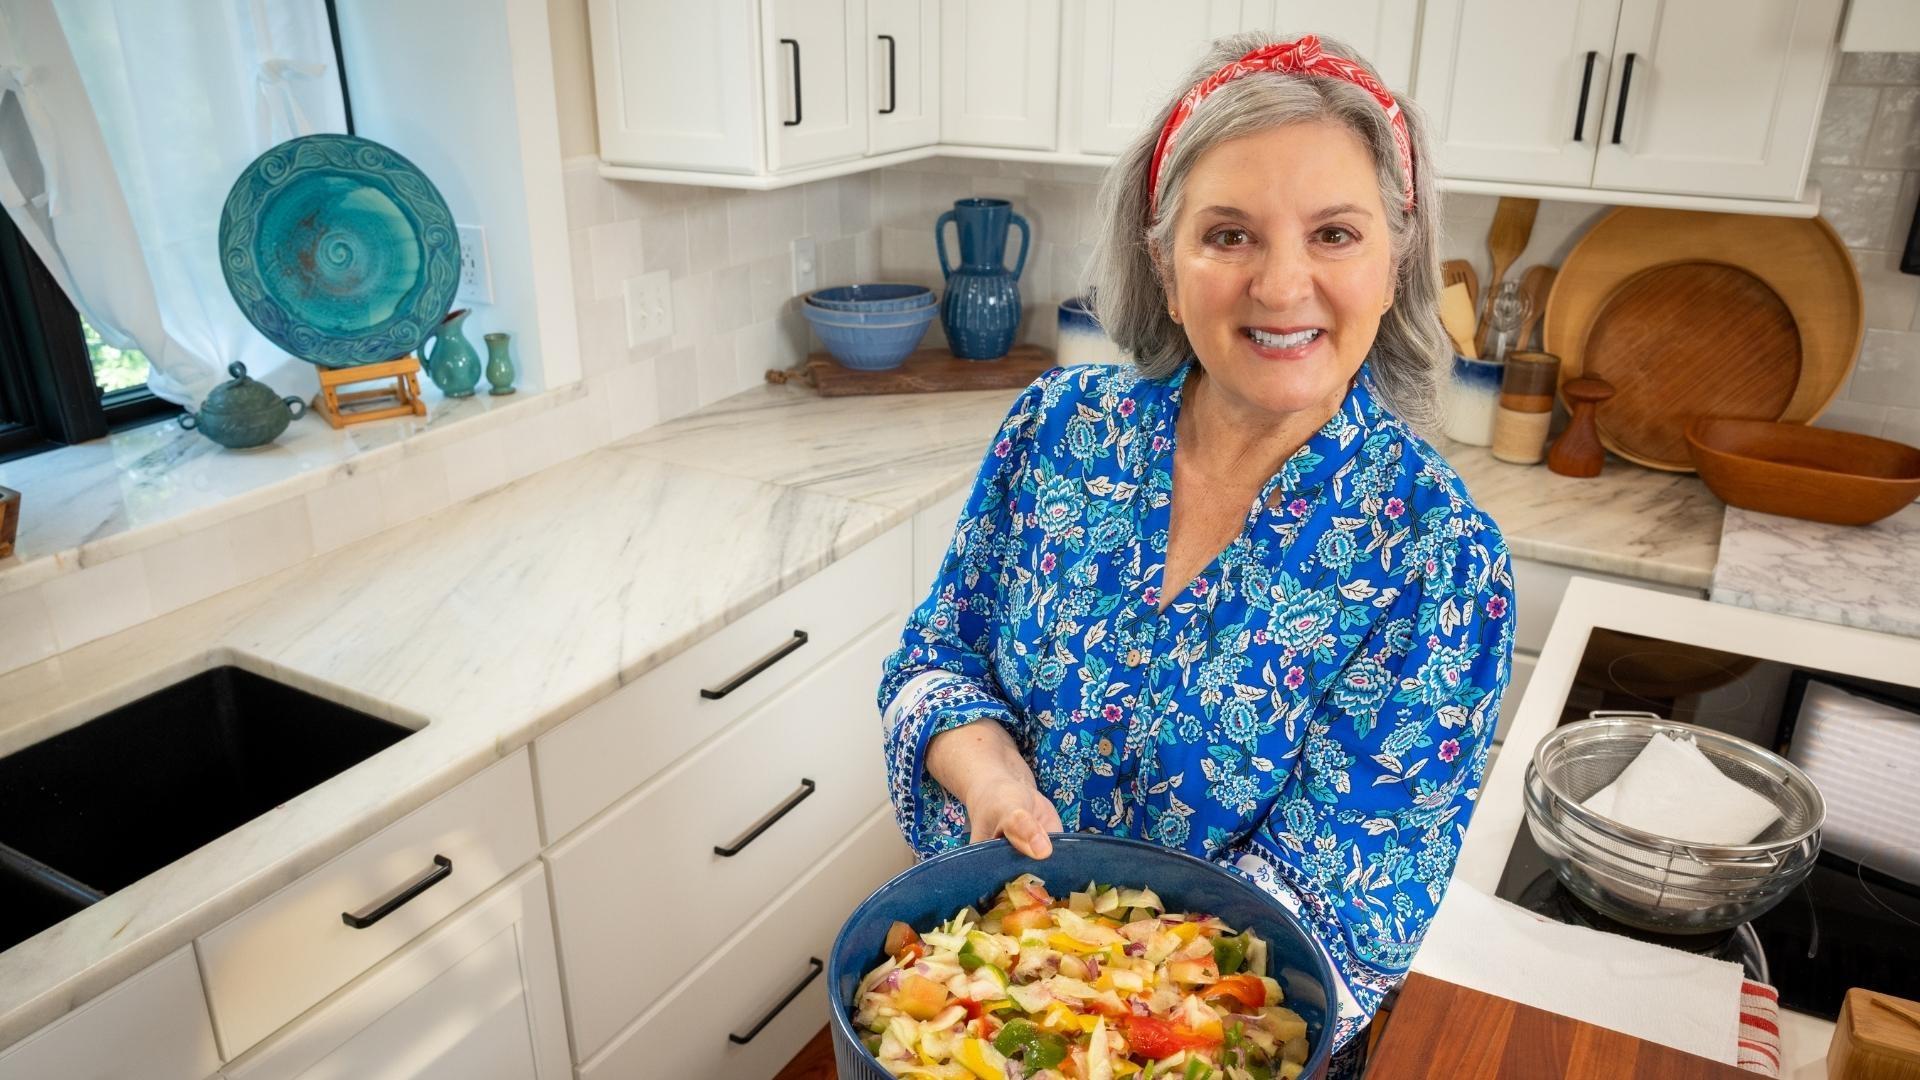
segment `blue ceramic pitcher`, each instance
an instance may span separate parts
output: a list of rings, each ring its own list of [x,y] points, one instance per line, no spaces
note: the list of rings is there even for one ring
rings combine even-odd
[[[1018,284],[1028,252],[1031,234],[1027,220],[1012,211],[1007,199],[967,198],[955,201],[954,208],[941,214],[936,223],[936,246],[947,289],[941,305],[942,325],[953,354],[969,360],[991,360],[1005,355],[1013,345],[1022,313]],[[951,267],[945,243],[945,226],[950,220],[957,225],[962,263],[958,269]],[[1003,264],[1009,225],[1017,226],[1023,236],[1019,254],[1011,272]]]

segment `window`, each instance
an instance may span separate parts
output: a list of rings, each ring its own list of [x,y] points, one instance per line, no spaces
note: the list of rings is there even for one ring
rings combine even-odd
[[[180,407],[155,397],[146,387],[149,361],[138,349],[120,349],[108,343],[81,317],[8,214],[0,210],[0,461],[104,436],[112,430],[178,415]],[[325,0],[348,132],[352,126],[334,1]]]

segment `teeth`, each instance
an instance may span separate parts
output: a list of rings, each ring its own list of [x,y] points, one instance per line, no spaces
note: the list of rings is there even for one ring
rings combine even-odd
[[[1276,348],[1294,348],[1305,344],[1315,339],[1322,332],[1316,328],[1283,335],[1274,334],[1251,328],[1248,335],[1257,343],[1265,347]]]

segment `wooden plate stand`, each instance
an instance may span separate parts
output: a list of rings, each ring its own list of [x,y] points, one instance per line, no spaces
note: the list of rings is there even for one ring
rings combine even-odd
[[[420,366],[418,359],[409,355],[398,359],[346,368],[321,368],[318,372],[321,389],[315,409],[334,428],[406,415],[425,416],[428,410],[421,398],[418,377]],[[391,378],[391,385],[370,389],[342,392],[342,387]]]

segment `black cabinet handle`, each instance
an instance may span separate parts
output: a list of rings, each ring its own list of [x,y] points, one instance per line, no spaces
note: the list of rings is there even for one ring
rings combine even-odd
[[[763,817],[746,832],[729,845],[713,847],[715,854],[722,857],[732,857],[738,854],[774,824],[815,792],[817,786],[813,780],[802,778],[800,787],[776,808]]]
[[[378,903],[371,909],[362,913],[342,912],[342,918],[345,924],[354,929],[368,928],[427,890],[450,876],[453,868],[451,859],[436,853],[433,857],[434,866]]]
[[[700,697],[709,700],[719,700],[738,689],[746,683],[809,642],[808,636],[804,630],[794,630],[792,639],[768,654],[750,667],[738,674],[718,689],[701,688]]]
[[[1582,83],[1580,91],[1573,141],[1578,142],[1582,141],[1588,106],[1591,83],[1597,58],[1597,51],[1589,50],[1586,55]]]
[[[897,72],[896,68],[897,46],[894,36],[883,34],[878,35],[878,39],[887,43],[888,49],[888,75],[889,103],[887,107],[878,111],[880,115],[892,114],[897,106]]]
[[[811,984],[824,970],[823,962],[817,958],[809,957],[810,970],[808,974],[744,1035],[729,1033],[729,1041],[737,1045],[745,1045],[749,1043]]]
[[[781,38],[778,43],[792,46],[793,70],[793,90],[795,110],[794,119],[783,122],[783,126],[798,126],[803,119],[800,44],[797,40],[789,38]]]
[[[1627,53],[1621,83],[1619,100],[1617,104],[1614,130],[1611,139],[1611,143],[1617,145],[1622,142],[1622,131],[1627,104],[1631,77],[1636,54]]]

